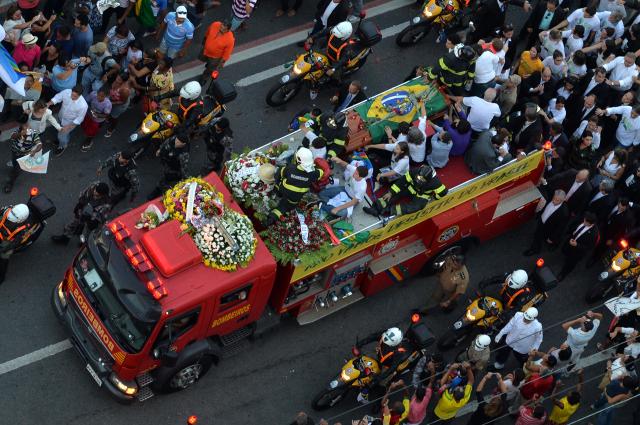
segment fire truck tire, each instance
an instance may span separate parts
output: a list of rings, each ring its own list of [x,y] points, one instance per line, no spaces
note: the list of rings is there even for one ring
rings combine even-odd
[[[211,355],[203,355],[187,358],[183,360],[179,360],[175,367],[160,370],[156,376],[153,389],[158,392],[167,393],[175,392],[183,390],[193,385],[206,374],[214,363],[216,359]]]

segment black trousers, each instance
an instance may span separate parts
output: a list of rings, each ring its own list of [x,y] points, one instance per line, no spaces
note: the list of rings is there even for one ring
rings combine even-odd
[[[9,260],[8,258],[4,258],[0,257],[0,284],[4,282],[8,268]]]
[[[507,361],[511,353],[513,353],[514,357],[518,363],[521,368],[526,361],[528,357],[528,353],[523,354],[516,351],[511,347],[505,344],[497,350],[495,361],[499,363],[504,365]],[[506,337],[504,337],[499,343],[504,344]]]

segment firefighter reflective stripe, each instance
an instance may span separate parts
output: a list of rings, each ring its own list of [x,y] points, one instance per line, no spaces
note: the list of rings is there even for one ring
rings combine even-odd
[[[330,61],[333,63],[337,62],[340,58],[341,51],[348,45],[348,42],[344,42],[332,34],[328,40],[327,49],[327,55]],[[333,44],[334,39],[341,44],[337,48]]]
[[[457,71],[448,67],[448,66],[444,60],[444,56],[439,59],[439,64],[443,71],[445,71],[457,76],[464,77],[467,73],[468,72],[466,69],[461,71]]]
[[[19,226],[19,227],[12,231],[5,224],[7,220],[9,214],[12,208],[7,208],[4,213],[0,222],[0,241],[11,241],[16,235],[27,227],[26,225]]]
[[[395,205],[396,215],[398,215],[399,216],[403,214],[402,210],[402,206],[401,204],[397,204]]]
[[[307,187],[300,187],[289,184],[286,179],[282,182],[282,187],[287,190],[292,191],[290,192],[304,193],[308,192],[309,188]]]
[[[203,106],[204,102],[201,100],[196,102],[192,102],[189,106],[185,108],[182,104],[181,102],[181,98],[180,98],[178,103],[180,109],[182,113],[182,120],[185,121],[190,110],[194,107],[198,105]]]

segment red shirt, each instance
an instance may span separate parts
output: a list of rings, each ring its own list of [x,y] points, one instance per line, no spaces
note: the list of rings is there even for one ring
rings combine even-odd
[[[554,384],[554,380],[553,375],[549,375],[545,377],[541,378],[539,374],[535,373],[529,376],[520,390],[522,397],[528,400],[532,399],[536,393],[541,396],[552,390]]]
[[[33,44],[33,48],[27,49],[23,43],[19,41],[16,46],[14,50],[12,55],[17,64],[24,62],[30,69],[34,69],[33,68],[36,58],[40,57],[41,49],[37,44]]]
[[[533,407],[529,406],[521,406],[519,411],[520,415],[516,421],[515,425],[543,425],[546,421],[547,416],[545,412],[542,418],[535,418],[533,415]]]

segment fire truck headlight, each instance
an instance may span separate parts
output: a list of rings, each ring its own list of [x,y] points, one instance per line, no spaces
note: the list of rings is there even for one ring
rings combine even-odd
[[[66,308],[67,304],[67,299],[63,289],[64,282],[60,282],[60,283],[57,287],[57,295],[59,299],[60,305],[64,308]]]
[[[119,379],[115,373],[112,373],[109,378],[112,383],[122,392],[128,395],[134,395],[138,392],[138,388],[136,383],[129,381],[124,381]]]

